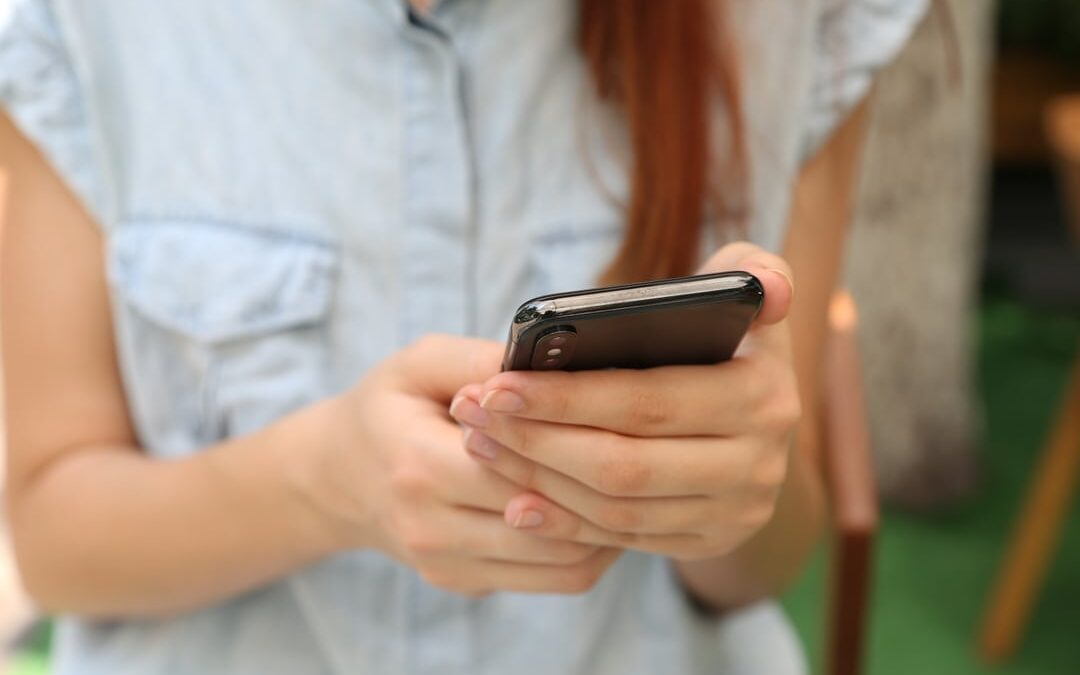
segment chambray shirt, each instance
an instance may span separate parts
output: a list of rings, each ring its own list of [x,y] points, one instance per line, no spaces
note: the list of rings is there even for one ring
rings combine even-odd
[[[346,389],[373,364],[420,335],[435,331],[502,339],[516,304],[539,293],[590,286],[622,237],[627,149],[618,118],[595,102],[575,44],[573,0],[445,0],[425,19],[410,16],[402,0],[18,0],[0,23],[0,102],[88,208],[103,232],[118,354],[131,414],[144,452],[163,458],[184,456],[228,437],[251,432],[306,404]],[[663,558],[629,552],[584,596],[501,594],[471,600],[431,588],[410,570],[371,550],[338,555],[219,605],[164,619],[93,621],[71,617],[60,620],[53,666],[59,675],[286,673],[477,674],[803,673],[803,654],[781,612],[770,602],[716,620],[694,614]],[[925,0],[734,0],[731,5],[743,76],[751,171],[749,238],[774,250],[782,239],[791,186],[800,165],[867,89],[874,71],[895,54],[924,9]],[[703,236],[702,256],[723,239],[710,228]]]

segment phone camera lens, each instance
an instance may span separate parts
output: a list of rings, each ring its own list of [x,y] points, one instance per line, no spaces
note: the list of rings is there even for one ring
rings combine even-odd
[[[577,342],[577,336],[574,327],[560,327],[553,328],[539,336],[534,345],[530,363],[533,370],[547,370],[564,369],[573,363]]]

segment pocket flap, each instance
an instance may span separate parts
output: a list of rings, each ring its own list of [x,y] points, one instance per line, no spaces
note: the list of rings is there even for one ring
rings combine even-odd
[[[323,320],[329,311],[338,264],[338,249],[332,243],[297,235],[192,219],[127,223],[109,235],[109,281],[121,298],[144,317],[203,342],[220,342]]]

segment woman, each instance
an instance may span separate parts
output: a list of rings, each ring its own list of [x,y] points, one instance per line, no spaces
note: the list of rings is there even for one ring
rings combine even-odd
[[[783,616],[768,602],[799,570],[822,524],[821,492],[805,447],[789,452],[799,408],[812,409],[826,298],[833,288],[871,74],[897,50],[923,8],[918,0],[739,1],[485,0],[328,2],[304,7],[285,1],[22,0],[0,36],[0,89],[9,114],[0,141],[11,179],[3,255],[3,318],[10,454],[9,496],[16,549],[27,586],[43,608],[62,614],[54,662],[58,673],[799,673],[802,661]],[[502,339],[514,306],[540,292],[691,272],[704,259],[704,269],[751,269],[766,284],[766,307],[734,362],[719,366],[569,374],[497,374]]]

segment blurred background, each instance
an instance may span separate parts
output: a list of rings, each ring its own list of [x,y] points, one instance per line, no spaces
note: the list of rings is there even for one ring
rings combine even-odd
[[[876,675],[926,673],[1080,674],[1080,505],[1072,494],[1080,476],[1080,376],[1070,394],[1069,380],[1080,332],[1080,0],[948,0],[931,12],[906,50],[880,79],[856,222],[849,244],[846,280],[860,310],[858,343],[878,488],[884,511],[874,541],[868,612],[861,620],[865,631],[863,671]],[[0,637],[9,649],[0,673],[39,675],[48,671],[50,623],[33,615],[20,593],[7,553],[0,556]],[[784,600],[816,665],[822,663],[830,556],[823,552]]]

